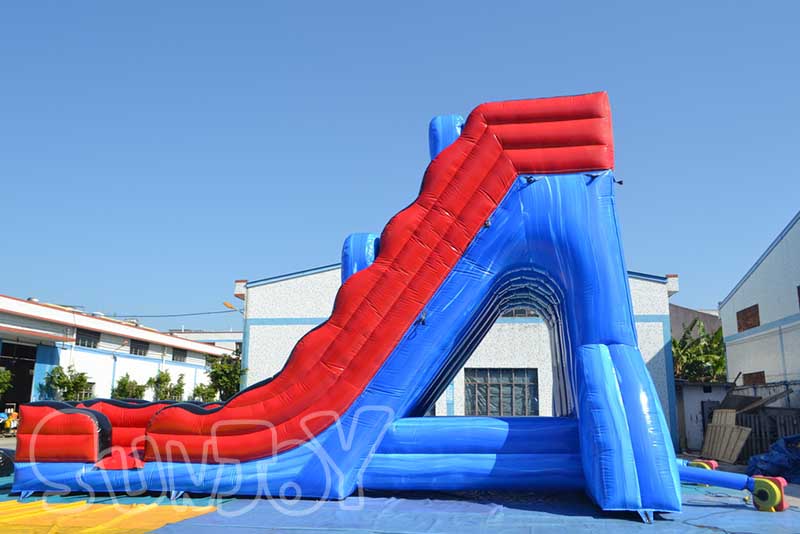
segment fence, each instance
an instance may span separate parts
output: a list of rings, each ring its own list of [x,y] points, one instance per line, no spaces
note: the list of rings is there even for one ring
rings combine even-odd
[[[736,424],[751,428],[752,430],[739,456],[740,461],[746,462],[750,456],[763,453],[769,449],[770,445],[782,437],[796,434],[800,434],[800,414],[772,413],[769,409],[753,414],[744,413],[736,415]]]
[[[746,386],[738,386],[734,388],[733,393],[741,395],[745,395],[764,398],[789,390],[793,390],[788,396],[771,404],[771,406],[787,408],[800,408],[800,379],[794,379],[780,382],[772,382],[764,384],[754,384]]]

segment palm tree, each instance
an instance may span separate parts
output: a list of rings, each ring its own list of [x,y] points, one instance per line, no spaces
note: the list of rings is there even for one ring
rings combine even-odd
[[[689,325],[684,327],[684,332],[679,339],[672,338],[672,347],[675,377],[696,382],[712,382],[724,379],[726,374],[726,358],[725,347],[721,327],[712,334],[707,333],[704,323],[698,319],[694,319]]]

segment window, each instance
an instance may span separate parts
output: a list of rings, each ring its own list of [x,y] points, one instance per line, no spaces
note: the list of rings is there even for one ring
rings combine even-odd
[[[758,372],[744,373],[742,376],[743,381],[743,385],[747,386],[754,385],[766,384],[765,371],[760,371]]]
[[[757,304],[736,312],[737,324],[737,331],[742,332],[749,329],[757,327],[760,325],[759,307]]]
[[[78,401],[83,401],[88,400],[94,398],[94,391],[95,383],[89,382],[84,390],[77,392],[75,400]]]
[[[137,340],[131,339],[130,342],[130,354],[142,356],[146,356],[149,350],[149,343]]]
[[[0,358],[4,359],[6,363],[10,360],[26,360],[34,363],[36,360],[37,347],[35,346],[17,343],[5,342],[0,341]]]
[[[535,311],[529,308],[513,308],[502,313],[501,317],[537,317],[538,315]]]
[[[89,348],[97,348],[99,343],[101,334],[98,332],[78,328],[76,334],[76,345]]]
[[[533,368],[498,369],[491,368],[466,368],[465,373],[465,415],[511,416],[531,416],[539,414],[538,397],[538,370]]]
[[[178,348],[173,348],[172,353],[172,360],[178,362],[185,362],[187,357],[187,350]]]

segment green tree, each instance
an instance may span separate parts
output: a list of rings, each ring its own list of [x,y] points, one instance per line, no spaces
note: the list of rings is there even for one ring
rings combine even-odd
[[[679,339],[672,338],[672,347],[675,377],[696,382],[711,382],[725,379],[726,371],[726,351],[721,327],[712,334],[707,332],[703,323],[695,318],[689,325],[684,327],[684,332]]]
[[[145,386],[153,389],[154,395],[154,400],[181,400],[183,396],[185,388],[184,374],[179,375],[177,382],[174,385],[168,370],[162,370],[157,372],[156,376],[149,379]]]
[[[0,367],[0,397],[13,386],[13,373],[9,370]]]
[[[217,395],[217,391],[212,385],[202,384],[197,384],[194,388],[192,394],[192,400],[198,400],[204,402],[210,402],[216,399]]]
[[[159,370],[156,375],[156,376],[149,379],[146,384],[147,388],[153,389],[153,400],[162,400],[167,399],[169,385],[171,384],[171,377],[168,371],[163,371]]]
[[[73,365],[69,365],[66,370],[60,366],[53,367],[47,375],[41,388],[46,398],[67,401],[74,401],[83,400],[92,393],[87,373],[83,372],[78,372]]]
[[[168,388],[168,398],[172,400],[182,400],[184,394],[185,386],[184,374],[180,374],[175,384],[171,384]]]
[[[126,373],[120,377],[111,392],[111,398],[120,399],[144,399],[144,394],[148,386],[145,384],[140,385],[135,380],[131,379],[128,373]]]
[[[209,357],[207,361],[207,371],[209,378],[210,384],[219,394],[219,398],[224,401],[227,400],[238,392],[240,387],[240,376],[247,370],[242,368],[238,350],[230,355],[226,355],[216,358]]]

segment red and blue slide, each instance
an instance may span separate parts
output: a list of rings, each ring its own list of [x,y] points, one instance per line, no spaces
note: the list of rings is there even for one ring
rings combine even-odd
[[[36,491],[119,492],[160,491],[341,499],[362,488],[398,491],[437,489],[583,489],[603,510],[678,511],[681,505],[678,466],[665,417],[638,347],[615,206],[614,152],[609,103],[605,92],[586,95],[489,103],[477,106],[463,125],[435,123],[431,131],[454,132],[450,137],[433,133],[436,146],[416,200],[391,219],[378,239],[367,240],[373,255],[352,268],[338,292],[331,317],[299,340],[281,373],[247,388],[219,406],[91,401],[78,406],[47,402],[23,405],[13,491],[25,494]],[[421,417],[450,382],[501,312],[520,305],[534,308],[549,326],[554,345],[554,418]]]

